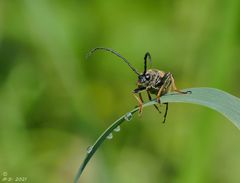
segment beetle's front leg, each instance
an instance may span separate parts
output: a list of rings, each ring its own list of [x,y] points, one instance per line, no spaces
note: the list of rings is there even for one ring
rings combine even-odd
[[[142,114],[143,104],[141,93],[139,93],[139,98],[135,93],[134,96],[137,100],[139,105],[139,115],[141,115]]]
[[[142,110],[143,106],[142,108],[143,104],[143,101],[141,93],[143,90],[144,92],[146,88],[144,87],[140,87],[136,89],[133,91],[134,98],[135,97],[136,98],[139,104],[139,115],[143,114],[142,113]],[[136,95],[138,92],[139,96],[139,97]]]

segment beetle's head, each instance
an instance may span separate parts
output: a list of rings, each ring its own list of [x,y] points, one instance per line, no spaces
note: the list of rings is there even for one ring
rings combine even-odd
[[[144,87],[148,86],[148,85],[151,80],[151,75],[147,72],[145,73],[144,73],[138,76],[138,80],[137,84],[140,86],[146,86]]]

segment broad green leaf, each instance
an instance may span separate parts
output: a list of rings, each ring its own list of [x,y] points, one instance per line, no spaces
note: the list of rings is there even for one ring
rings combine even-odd
[[[212,88],[189,88],[182,91],[191,91],[191,94],[186,94],[170,93],[165,95],[161,97],[161,103],[172,103],[176,102],[189,103],[197,104],[205,106],[215,110],[222,114],[227,118],[238,128],[240,128],[240,99],[230,94],[220,90]],[[113,130],[119,126],[125,121],[131,120],[133,114],[138,111],[138,107],[122,116],[108,127],[97,140],[94,145],[89,147],[85,158],[81,165],[73,183],[77,183],[81,175],[87,164],[96,151],[105,140],[113,131]],[[144,107],[150,106],[158,103],[154,100],[148,102],[143,105]]]

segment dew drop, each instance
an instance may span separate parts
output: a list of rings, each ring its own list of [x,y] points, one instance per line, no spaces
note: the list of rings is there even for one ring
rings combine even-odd
[[[88,154],[91,153],[91,152],[93,148],[93,146],[89,146],[87,149],[87,152]]]
[[[115,132],[119,132],[121,130],[120,126],[117,126],[114,130]]]
[[[106,138],[110,140],[111,138],[112,140],[113,136],[111,132]]]
[[[124,118],[126,121],[130,121],[132,118],[132,113],[127,113]]]

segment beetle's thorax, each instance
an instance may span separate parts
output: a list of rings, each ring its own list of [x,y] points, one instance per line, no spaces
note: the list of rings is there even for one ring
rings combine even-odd
[[[164,76],[165,72],[155,69],[150,69],[145,73],[141,73],[143,74],[139,75],[137,84],[139,85],[137,86],[147,87],[149,88],[154,87],[152,88],[156,87],[156,85],[160,82],[162,77]]]

